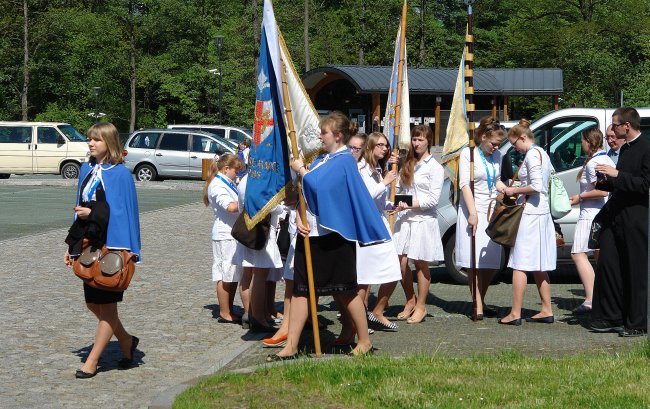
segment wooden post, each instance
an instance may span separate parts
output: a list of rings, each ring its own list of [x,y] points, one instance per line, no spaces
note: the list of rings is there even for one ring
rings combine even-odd
[[[508,107],[507,96],[504,96],[503,99],[503,120],[505,121],[509,121]]]
[[[491,109],[492,109],[491,116],[496,119],[498,119],[497,116],[497,96],[493,96],[492,100],[491,101],[492,106]]]
[[[371,128],[372,132],[376,131],[373,129],[375,122],[375,118],[378,118],[379,130],[380,133],[381,129],[381,119],[380,99],[380,95],[377,93],[373,93],[372,95],[371,93],[372,103],[372,115],[370,123],[372,124]]]
[[[210,167],[214,159],[202,159],[202,172],[201,177],[204,182],[207,178],[208,172],[209,174]]]
[[[439,146],[440,144],[440,132],[441,102],[441,98],[440,96],[436,96],[435,114],[434,137],[434,142],[435,146]]]
[[[554,95],[553,98],[554,110],[559,110],[559,97],[558,95]]]
[[[475,109],[474,100],[473,62],[474,58],[473,21],[472,1],[467,2],[468,8],[468,25],[466,39],[466,48],[465,83],[466,107],[469,125],[469,146],[470,160],[469,167],[470,175],[469,186],[473,197],[475,198],[474,152],[476,144],[474,138],[475,131],[474,114]],[[468,278],[472,300],[472,313],[471,318],[474,322],[478,319],[477,306],[477,293],[479,289],[478,275],[476,269],[476,240],[474,235],[472,235],[470,249],[471,253],[470,258],[470,267],[468,273]]]

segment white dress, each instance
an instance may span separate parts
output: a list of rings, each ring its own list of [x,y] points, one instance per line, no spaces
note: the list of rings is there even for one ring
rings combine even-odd
[[[534,146],[527,152],[518,175],[520,186],[532,186],[536,193],[530,194],[524,209],[517,235],[515,245],[511,250],[508,267],[522,271],[555,271],[557,255],[555,232],[548,201],[548,186],[552,168],[549,156],[540,148]],[[520,195],[517,203],[523,203],[525,195]]]
[[[237,247],[232,259],[232,263],[243,267],[270,268],[279,268],[283,266],[279,249],[277,245],[277,239],[279,218],[283,211],[283,206],[276,206],[271,212],[269,236],[265,248],[258,250],[251,249],[237,242]],[[245,191],[248,174],[242,178],[239,187],[239,194],[238,199],[240,212],[243,210],[244,204]]]
[[[575,228],[573,245],[570,253],[586,253],[590,254],[594,251],[588,248],[588,241],[592,223],[594,218],[607,201],[608,197],[599,197],[601,198],[583,199],[580,203],[580,213],[578,221]],[[606,155],[604,151],[599,151],[593,155],[591,159],[584,166],[580,181],[580,193],[589,192],[595,189],[593,184],[597,181],[595,167],[599,164],[604,164],[614,167],[616,166],[610,157]]]
[[[398,255],[405,255],[411,259],[431,262],[444,260],[444,256],[436,209],[440,196],[444,180],[444,171],[441,165],[431,155],[415,167],[413,185],[405,186],[398,180],[398,193],[403,194],[411,194],[419,203],[420,207],[406,210],[400,213],[399,217],[395,224],[395,229],[393,238]]]
[[[488,224],[488,208],[491,201],[497,197],[496,182],[500,180],[502,156],[500,151],[496,150],[491,156],[485,157],[484,163],[479,151],[480,147],[476,147],[474,154],[474,195],[475,205],[478,217],[478,223],[475,238],[476,269],[498,269],[501,265],[501,246],[490,239],[485,231]],[[460,197],[456,228],[455,255],[457,264],[461,267],[470,268],[471,260],[471,249],[472,227],[468,223],[469,212],[462,193],[460,193]],[[459,165],[459,190],[470,184],[470,150],[468,146],[461,151]],[[488,172],[493,185],[490,190],[488,182]]]
[[[402,278],[398,256],[394,244],[390,242],[385,242],[379,244],[362,247],[357,243],[357,282],[362,285],[381,284],[398,281]],[[359,170],[365,185],[374,201],[385,225],[388,231],[390,231],[388,223],[384,213],[387,207],[387,193],[386,188],[379,173],[371,169],[362,158],[358,163]]]
[[[232,228],[240,212],[228,212],[226,209],[230,203],[238,201],[238,193],[236,187],[228,184],[228,180],[225,175],[220,174],[213,179],[208,187],[208,202],[214,213],[215,219],[212,229],[213,262],[212,267],[212,280],[216,282],[220,281],[229,282],[238,282],[241,277],[242,268],[232,263],[232,258],[235,252],[237,245],[237,241],[232,237],[231,232]],[[219,176],[223,177],[225,181],[220,178]]]

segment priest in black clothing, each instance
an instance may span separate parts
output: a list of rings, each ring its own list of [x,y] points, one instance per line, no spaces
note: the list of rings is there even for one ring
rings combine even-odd
[[[601,211],[603,218],[603,225],[600,238],[600,255],[595,278],[594,299],[591,328],[598,332],[608,332],[617,331],[621,337],[643,336],[647,330],[648,220],[648,193],[650,185],[650,141],[640,135],[640,116],[634,108],[622,107],[613,112],[611,126],[617,137],[626,141],[620,150],[620,155],[616,169],[607,165],[597,165],[596,169],[599,180],[595,188],[611,192],[611,197]]]

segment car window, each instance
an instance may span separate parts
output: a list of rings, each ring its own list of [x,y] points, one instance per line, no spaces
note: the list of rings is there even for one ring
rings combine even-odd
[[[247,138],[246,134],[240,131],[236,130],[232,129],[234,130],[231,130],[229,135],[229,139],[234,140],[240,143],[244,142]]]
[[[39,144],[57,144],[58,134],[54,127],[37,127],[37,140]]]
[[[196,135],[192,135],[192,152],[204,152],[215,153],[219,155],[228,152],[223,146],[213,139],[206,136]]]
[[[32,127],[16,126],[2,126],[0,129],[0,143],[31,143],[32,135]]]
[[[59,125],[58,128],[68,139],[69,140],[75,142],[87,142],[87,138],[79,132],[72,126],[70,125]]]
[[[225,138],[225,133],[226,135],[225,129],[221,128],[211,127],[202,127],[201,130],[204,131],[211,133],[222,138]]]
[[[640,129],[642,134],[645,138],[650,139],[650,117],[646,117],[648,118],[641,118],[641,125]]]
[[[189,134],[184,134],[166,133],[162,135],[162,137],[158,149],[161,150],[186,151],[188,150],[188,144]]]
[[[160,135],[159,133],[147,132],[142,132],[135,135],[129,143],[129,147],[135,148],[152,149],[156,146]]]
[[[536,140],[536,144],[545,148],[551,159],[552,164],[556,172],[560,172],[582,166],[586,157],[582,150],[582,134],[584,131],[598,126],[597,120],[593,118],[564,118],[560,120],[548,123],[543,126],[538,128],[533,132]],[[517,152],[511,148],[508,152],[509,159],[511,164],[513,173],[523,160],[525,155]]]

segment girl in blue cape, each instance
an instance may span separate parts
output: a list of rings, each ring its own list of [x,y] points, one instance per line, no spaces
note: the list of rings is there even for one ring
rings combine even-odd
[[[81,169],[77,194],[77,205],[74,209],[75,220],[65,241],[69,246],[64,255],[64,263],[71,267],[75,257],[80,255],[82,238],[88,238],[92,247],[100,248],[105,244],[108,249],[125,249],[135,254],[137,261],[140,257],[140,235],[137,197],[132,175],[122,163],[122,151],[117,129],[111,123],[100,123],[92,126],[88,131],[88,142],[91,158],[88,163],[84,163]],[[126,331],[118,316],[117,303],[122,301],[123,292],[98,290],[84,283],[84,294],[87,308],[98,318],[98,324],[92,348],[84,364],[75,374],[76,378],[89,378],[96,375],[100,356],[114,334],[117,338],[124,357],[118,361],[118,366],[123,369],[131,367],[139,339]]]
[[[300,159],[293,160],[291,167],[303,177],[303,192],[307,205],[307,220],[302,220],[298,213],[295,221],[301,237],[297,239],[294,263],[294,289],[289,318],[289,332],[286,345],[280,352],[267,356],[267,361],[292,359],[297,356],[300,336],[308,316],[308,293],[306,261],[303,237],[309,236],[310,242],[316,295],[332,295],[340,307],[347,309],[358,333],[358,342],[351,355],[371,353],[372,347],[367,328],[367,320],[364,303],[357,293],[356,260],[356,242],[363,246],[390,241],[390,236],[359,173],[356,162],[346,145],[351,135],[356,132],[356,125],[340,112],[333,112],[322,120],[320,139],[327,154],[315,160],[308,172]]]

